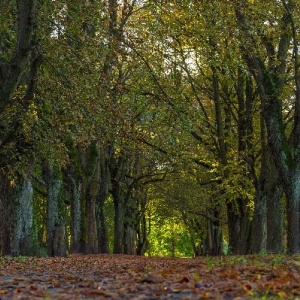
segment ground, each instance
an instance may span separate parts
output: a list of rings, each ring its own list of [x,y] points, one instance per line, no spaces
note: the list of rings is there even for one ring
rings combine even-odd
[[[164,299],[184,300],[193,299],[294,299],[300,299],[300,256],[242,256],[237,256],[193,258],[166,258],[113,255],[70,255],[65,258],[50,258],[0,257],[0,300],[13,299],[112,299],[143,299],[147,300]]]

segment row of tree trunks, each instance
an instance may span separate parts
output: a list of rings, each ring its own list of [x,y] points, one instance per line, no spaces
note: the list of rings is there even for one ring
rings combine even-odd
[[[125,163],[121,157],[110,175],[107,152],[108,148],[101,151],[93,151],[85,153],[87,159],[81,159],[81,163],[85,161],[88,171],[85,175],[90,175],[90,180],[84,183],[80,176],[75,174],[80,168],[71,165],[64,175],[61,170],[46,162],[42,166],[47,198],[47,208],[46,253],[50,256],[65,256],[67,252],[66,221],[66,201],[70,198],[70,253],[109,253],[108,231],[105,213],[106,202],[109,195],[109,186],[111,186],[111,194],[114,205],[114,253],[125,254],[143,254],[147,245],[147,229],[145,215],[146,200],[144,191],[133,197],[133,188],[124,183],[125,175],[131,171],[123,164],[129,165],[129,160]],[[2,217],[0,221],[2,254],[9,255],[38,255],[43,254],[37,244],[37,234],[35,228],[33,205],[34,190],[31,181],[27,179],[12,181],[2,174],[0,185],[0,203],[2,210]],[[96,152],[96,157],[91,158]]]
[[[228,230],[229,238],[229,252],[232,254],[237,254],[241,255],[250,253],[251,241],[251,220],[250,215],[247,209],[246,203],[242,199],[238,199],[236,202],[230,201],[227,205]]]
[[[262,155],[260,168],[261,172],[256,184],[255,206],[254,210],[252,226],[252,253],[259,253],[262,251],[266,251],[272,253],[283,253],[284,249],[284,229],[283,218],[284,214],[283,209],[283,200],[282,189],[277,170],[276,170],[273,159],[271,155],[269,147],[263,142],[266,140],[263,132],[262,137]],[[264,132],[264,127],[262,129]]]
[[[238,103],[237,109],[238,113],[238,149],[241,159],[241,171],[249,174],[248,180],[252,181],[255,192],[253,218],[248,206],[250,200],[239,196],[236,200],[228,199],[227,204],[227,214],[229,246],[229,252],[233,254],[237,254],[260,253],[261,251],[282,252],[283,238],[283,229],[279,230],[278,234],[275,238],[274,228],[278,228],[282,223],[283,214],[282,207],[279,203],[281,198],[280,188],[280,184],[274,164],[273,158],[269,158],[270,149],[266,143],[266,138],[264,120],[262,115],[261,120],[261,141],[260,172],[257,176],[255,169],[256,159],[254,155],[253,132],[253,110],[256,99],[252,79],[249,75],[239,70],[237,75],[236,92]],[[221,94],[220,87],[218,70],[212,66],[213,75],[212,76],[213,94],[215,106],[215,110],[219,160],[226,170],[228,162],[228,146],[225,140],[230,136],[231,120],[230,116],[232,109],[225,104],[233,102],[224,100],[224,96],[229,94],[224,86]],[[225,180],[230,176],[229,172],[225,170],[224,175]]]
[[[136,198],[132,193],[136,191],[131,184],[132,179],[127,178],[128,174],[133,174],[130,166],[134,164],[134,158],[120,156],[116,156],[113,149],[109,144],[99,147],[95,144],[86,149],[79,149],[77,153],[77,158],[73,157],[73,166],[68,169],[66,178],[68,183],[70,193],[71,215],[71,225],[70,232],[76,234],[76,241],[71,235],[71,252],[96,253],[109,253],[108,227],[106,219],[106,203],[110,194],[114,205],[114,239],[113,252],[117,254],[135,254],[137,251],[137,228],[143,228],[143,233],[139,232],[140,244],[140,248],[139,253],[145,251],[147,237],[145,215],[145,208],[139,207],[140,198],[146,197],[142,191]],[[77,175],[80,173],[83,174],[83,178]],[[77,160],[80,165],[75,166]],[[144,221],[144,225],[140,224]]]
[[[300,86],[298,56],[298,47],[294,47],[295,73],[295,109],[292,136],[288,138],[285,131],[282,106],[282,93],[286,78],[286,69],[290,43],[293,39],[294,44],[297,45],[297,38],[291,30],[286,29],[293,25],[293,18],[292,11],[295,5],[294,1],[287,2],[282,0],[285,11],[282,15],[281,24],[281,32],[278,40],[278,44],[274,44],[273,40],[264,40],[267,50],[268,55],[267,59],[260,57],[260,47],[262,46],[257,44],[247,17],[247,11],[244,1],[239,1],[236,11],[237,22],[241,32],[242,43],[241,49],[244,60],[252,74],[256,82],[261,100],[262,112],[268,135],[269,148],[277,171],[280,179],[280,184],[284,190],[287,202],[287,245],[289,253],[298,253],[300,250],[300,228],[299,211],[300,207],[299,203],[300,199],[300,161],[299,156],[300,134]],[[268,208],[272,207],[269,202]]]
[[[88,254],[105,253],[109,253],[108,240],[108,233],[105,212],[105,204],[108,197],[108,191],[109,175],[107,171],[107,158],[104,151],[99,148],[95,142],[86,149],[79,147],[73,154],[72,159],[72,163],[68,169],[66,178],[70,193],[71,217],[70,231],[71,235],[71,241],[70,252],[75,253],[84,253]]]
[[[208,214],[214,218],[208,218],[207,221],[207,233],[204,242],[205,255],[207,255],[218,256],[223,254],[223,236],[221,227],[220,210],[220,209],[216,207],[212,210],[208,210]]]

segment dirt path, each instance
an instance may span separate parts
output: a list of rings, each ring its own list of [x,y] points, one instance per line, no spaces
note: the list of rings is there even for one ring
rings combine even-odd
[[[157,258],[117,255],[71,255],[65,258],[0,258],[0,300],[13,299],[144,299],[150,300],[161,299],[185,300],[190,299],[253,299],[265,296],[273,298],[289,298],[293,299],[300,294],[300,269],[297,257],[285,258],[281,256],[265,257],[234,257],[183,259]]]

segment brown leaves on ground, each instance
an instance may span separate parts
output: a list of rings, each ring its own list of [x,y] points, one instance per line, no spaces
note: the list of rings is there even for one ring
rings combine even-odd
[[[270,299],[293,299],[300,295],[300,268],[299,257],[267,256],[232,256],[216,258],[209,257],[205,258],[183,259],[177,258],[155,258],[119,255],[71,255],[66,258],[0,258],[0,300],[13,299],[145,299],[151,300],[160,299],[172,299],[176,300],[185,299],[259,299],[263,297]]]

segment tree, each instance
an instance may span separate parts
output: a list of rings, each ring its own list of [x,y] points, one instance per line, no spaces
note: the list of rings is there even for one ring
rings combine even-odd
[[[281,19],[277,19],[278,25],[277,27],[278,33],[277,44],[273,36],[261,32],[262,25],[259,27],[253,25],[249,18],[249,9],[250,5],[244,1],[239,1],[239,5],[236,9],[237,20],[241,33],[240,39],[245,43],[241,48],[242,54],[257,84],[261,99],[263,116],[267,128],[269,145],[276,167],[280,176],[282,185],[287,199],[287,218],[288,228],[287,232],[288,250],[291,253],[296,253],[300,251],[299,202],[300,197],[299,192],[300,185],[299,178],[299,120],[299,103],[300,103],[298,51],[297,44],[297,37],[295,29],[295,1],[285,1],[277,2],[273,5],[280,13]],[[289,75],[287,68],[289,64],[293,64],[293,79],[295,88],[294,101],[293,105],[295,109],[293,119],[292,131],[289,137],[284,126],[284,116],[283,105],[284,97],[283,90],[287,83],[287,79]],[[265,48],[262,54],[257,40],[261,41]],[[294,45],[291,50],[290,43]],[[289,55],[292,50],[293,56]]]
[[[35,31],[36,13],[36,2],[33,0],[16,1],[16,7],[10,0],[2,9],[1,16],[8,15],[8,21],[4,23],[4,26],[1,32],[0,67],[0,109],[1,121],[0,126],[1,184],[5,191],[1,196],[0,200],[3,210],[4,215],[11,213],[12,223],[7,218],[7,222],[2,221],[3,245],[3,252],[7,254],[32,254],[37,253],[34,249],[34,242],[32,200],[32,188],[30,180],[28,177],[28,164],[31,161],[32,151],[28,146],[26,132],[26,123],[29,118],[27,114],[34,97],[34,87],[36,82],[35,78],[40,62],[40,56],[36,52],[34,35]],[[17,14],[16,19],[18,23],[14,23],[12,10],[16,8]],[[16,175],[17,168],[20,174]]]
[[[297,252],[300,236],[298,202],[299,87],[297,33],[296,29],[299,18],[296,1],[228,1],[180,1],[84,1],[46,1],[37,4],[36,16],[34,1],[7,1],[7,5],[1,12],[7,16],[0,31],[1,42],[0,115],[1,190],[0,203],[11,222],[1,222],[2,253],[18,254],[25,237],[35,236],[34,222],[38,218],[39,240],[46,243],[48,255],[65,255],[69,235],[71,252],[106,253],[112,248],[109,243],[114,238],[114,253],[143,254],[149,246],[153,216],[167,216],[170,209],[191,241],[195,255],[218,255],[223,253],[223,239],[228,240],[230,252],[236,254],[257,253],[265,249],[276,253],[283,250],[283,216],[285,207],[282,190],[287,200],[288,246],[290,252]],[[176,253],[174,218],[167,218],[170,223],[165,228],[174,229],[169,238],[171,254]],[[107,207],[114,210],[113,223],[108,220]],[[264,3],[271,4],[268,13],[264,12]],[[34,239],[24,249],[33,249]],[[22,211],[28,222],[22,223]],[[14,18],[15,7],[20,18]]]

